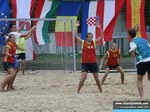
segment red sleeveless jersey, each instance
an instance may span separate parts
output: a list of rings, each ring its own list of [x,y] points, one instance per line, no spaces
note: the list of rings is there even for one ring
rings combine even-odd
[[[9,54],[15,55],[16,51],[16,47],[17,47],[16,43],[12,43],[8,42],[5,47],[8,48],[9,48]],[[7,62],[14,63],[14,57],[8,56],[6,56],[6,52],[5,50],[5,54],[3,58],[2,62]]]
[[[96,45],[94,41],[93,41],[90,43],[86,41],[83,40],[82,43],[82,63],[96,63],[97,62],[96,55]]]
[[[106,63],[107,66],[114,66],[119,64],[118,61],[118,59],[120,55],[120,50],[118,49],[115,51],[114,51],[111,49],[107,51],[108,58],[107,56],[108,59]]]

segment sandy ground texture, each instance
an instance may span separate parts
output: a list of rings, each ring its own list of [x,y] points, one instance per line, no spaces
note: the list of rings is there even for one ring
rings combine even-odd
[[[136,101],[139,99],[139,95],[136,86],[136,73],[126,73],[125,80],[125,84],[123,85],[120,84],[120,75],[117,73],[111,73],[106,80],[106,84],[102,86],[103,90],[103,93],[99,93],[99,90],[98,90],[94,80],[92,74],[89,74],[84,86],[81,90],[81,94],[77,94],[77,86],[80,79],[81,73],[66,73],[63,71],[29,71],[24,75],[20,75],[20,73],[19,73],[15,82],[15,87],[17,90],[9,92],[0,92],[0,112],[111,112],[113,107],[112,105],[114,100],[115,101]],[[147,75],[144,78],[144,92],[145,100],[148,101],[150,100],[150,83],[147,79]],[[0,74],[0,81],[2,80],[5,74],[2,71]],[[105,74],[101,73],[100,78]]]

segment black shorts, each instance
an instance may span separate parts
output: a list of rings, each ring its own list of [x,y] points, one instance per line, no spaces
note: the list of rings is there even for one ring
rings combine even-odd
[[[4,69],[5,70],[7,70],[9,68],[14,68],[14,63],[6,62],[2,62]]]
[[[148,62],[141,62],[138,64],[137,65],[137,74],[140,75],[145,75],[147,71],[148,74],[150,74],[150,61]]]
[[[16,59],[20,60],[19,59],[23,60],[26,59],[26,54],[24,53],[19,53],[21,54],[16,54],[20,56]]]
[[[119,63],[118,65],[110,66],[106,66],[107,69],[108,67],[111,71],[113,68],[113,70],[117,68],[119,65],[120,67]]]
[[[90,72],[94,73],[99,72],[99,69],[97,63],[82,63],[82,72]]]

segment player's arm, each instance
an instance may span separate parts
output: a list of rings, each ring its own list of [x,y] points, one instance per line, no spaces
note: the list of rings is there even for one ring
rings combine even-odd
[[[31,33],[27,36],[25,38],[24,36],[25,40],[29,39],[32,35],[32,33]]]
[[[136,57],[135,56],[135,51],[137,47],[137,46],[134,42],[130,42],[130,50],[129,51],[132,58]]]
[[[103,65],[104,61],[104,58],[105,60],[108,56],[108,53],[107,53],[102,57],[99,68],[101,69]]]
[[[78,28],[80,25],[79,21],[77,21],[75,25],[75,36],[76,40],[80,43],[82,43],[82,39],[78,36]]]
[[[19,57],[19,55],[11,54],[9,53],[10,49],[10,47],[8,46],[6,46],[5,51],[6,56],[15,57]]]
[[[135,56],[135,52],[133,51],[131,51],[130,54],[133,59]]]
[[[21,31],[23,28],[26,23],[27,25],[27,23],[26,19],[25,22],[18,28],[17,32],[21,32]]]
[[[94,41],[97,43],[104,38],[103,32],[100,24],[95,25],[100,29],[100,36]]]
[[[119,49],[119,64],[123,63],[122,62],[122,60],[121,51]]]
[[[36,27],[37,26],[33,26],[28,32],[21,34],[20,38],[21,37],[28,37],[26,36],[30,35],[30,33],[34,31]]]
[[[10,49],[10,46],[6,46],[5,49],[5,55],[8,56],[13,56],[13,55],[9,53]]]

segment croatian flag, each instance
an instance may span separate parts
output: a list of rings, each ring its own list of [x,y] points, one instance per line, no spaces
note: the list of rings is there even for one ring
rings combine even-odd
[[[89,26],[95,26],[100,23],[99,16],[95,16],[97,17],[91,17],[86,20],[88,21],[86,21]]]
[[[102,1],[97,1],[83,2],[82,13],[82,36],[81,36],[83,40],[86,40],[86,33],[91,32],[93,35],[93,40],[100,36],[100,30],[95,26],[96,24],[96,17],[99,17],[101,26],[104,34],[104,41],[111,41],[112,40],[112,36],[115,24],[118,17],[125,1],[126,0],[100,0]],[[102,41],[97,44],[100,45],[104,43],[104,42],[103,43]],[[89,21],[92,20],[94,21],[90,22],[87,25],[87,21]]]

